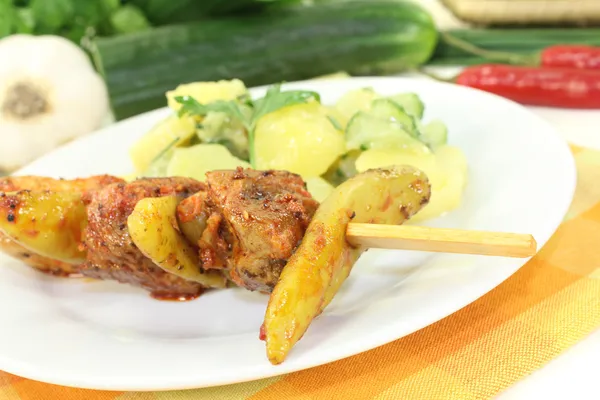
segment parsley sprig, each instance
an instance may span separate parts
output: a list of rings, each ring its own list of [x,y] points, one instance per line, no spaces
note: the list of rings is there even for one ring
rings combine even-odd
[[[230,117],[239,120],[244,126],[247,131],[248,136],[249,160],[252,167],[256,167],[255,161],[254,142],[255,130],[259,120],[264,116],[279,109],[296,104],[305,103],[313,99],[320,102],[320,96],[317,92],[296,90],[286,91],[281,91],[281,85],[277,84],[268,89],[264,97],[254,100],[250,99],[225,101],[221,100],[206,104],[202,104],[190,96],[178,96],[174,99],[183,106],[179,111],[179,116],[188,115],[206,116],[210,112],[221,112],[225,113]],[[251,112],[245,112],[245,108],[249,106]]]

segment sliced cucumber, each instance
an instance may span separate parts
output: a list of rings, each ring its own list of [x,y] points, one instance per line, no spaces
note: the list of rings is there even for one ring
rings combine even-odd
[[[190,96],[202,104],[206,104],[220,100],[234,100],[247,95],[248,93],[245,83],[238,79],[231,80],[207,81],[180,84],[173,90],[166,92],[168,106],[176,112],[179,111],[182,105],[175,100],[175,97],[182,96]]]
[[[448,133],[446,125],[440,120],[433,120],[422,127],[421,132],[421,140],[434,149],[447,144],[447,139]]]
[[[246,132],[243,125],[240,121],[233,119],[224,113],[218,112],[209,112],[199,125],[196,134],[202,143],[215,143],[224,145],[236,157],[244,160],[248,160],[248,140]]]
[[[362,152],[356,149],[348,152],[337,159],[322,177],[327,181],[334,186],[337,186],[357,174],[355,162]]]
[[[424,143],[416,139],[405,129],[403,125],[396,121],[378,118],[370,113],[362,112],[358,112],[351,120],[348,124],[346,131],[347,148],[350,150],[355,149],[367,150],[373,148],[390,148],[405,149],[418,154],[431,152]]]
[[[389,98],[397,103],[410,115],[416,118],[421,119],[424,113],[424,104],[421,100],[416,94],[412,93],[400,93]]]
[[[218,137],[221,130],[226,123],[228,119],[227,114],[222,112],[209,112],[202,120],[200,124],[198,124],[197,134],[200,139],[204,142],[208,142],[213,141]]]
[[[370,114],[378,118],[386,120],[399,122],[411,136],[418,137],[419,133],[416,126],[414,118],[410,115],[396,102],[390,99],[375,99],[371,105]]]
[[[341,97],[336,104],[335,108],[348,120],[352,118],[357,112],[369,110],[373,101],[374,100],[381,97],[371,88],[364,88],[360,89],[354,90],[348,92]]]
[[[153,177],[165,177],[167,174],[167,169],[170,162],[173,156],[174,152],[174,148],[170,148],[152,162],[150,164],[146,170],[137,174],[139,176],[148,178]]]

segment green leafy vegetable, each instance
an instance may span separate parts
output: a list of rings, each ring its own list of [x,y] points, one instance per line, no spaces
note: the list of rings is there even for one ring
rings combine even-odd
[[[240,121],[244,126],[248,133],[249,161],[252,166],[255,167],[254,147],[254,131],[259,120],[264,116],[279,109],[296,104],[305,103],[312,99],[320,102],[320,95],[312,91],[281,91],[281,85],[275,85],[268,89],[264,97],[254,100],[248,99],[246,103],[251,106],[252,112],[247,115],[244,112],[244,103],[239,100],[225,101],[218,101],[203,105],[193,98],[189,96],[178,96],[174,99],[183,106],[179,111],[179,117],[186,114],[193,115],[205,116],[210,112],[222,112]]]
[[[163,176],[166,170],[168,164],[173,153],[173,150],[180,139],[179,137],[176,137],[163,149],[153,158],[148,167],[142,174],[142,176],[149,177],[156,177]]]
[[[328,119],[336,130],[343,131],[343,128],[337,119],[332,116],[328,115],[330,116],[327,116]]]
[[[141,10],[133,5],[129,4],[117,9],[111,16],[111,22],[113,27],[117,33],[131,33],[146,30],[150,28],[150,24]]]
[[[15,10],[10,0],[0,0],[0,38],[10,35],[12,32],[13,27],[12,16]]]
[[[96,0],[74,0],[74,12],[73,25],[80,26],[85,30],[86,27],[93,27],[99,23],[103,19],[109,14],[104,14],[100,5],[101,3]]]
[[[244,113],[239,102],[234,100],[232,101],[226,101],[220,100],[204,105],[193,98],[189,96],[176,96],[175,99],[178,103],[182,104],[182,108],[179,110],[178,114],[180,117],[186,114],[193,115],[205,116],[210,112],[222,112],[242,122],[247,130],[250,130],[250,120]]]
[[[75,24],[61,31],[61,36],[66,38],[79,45],[83,37],[85,37],[88,30],[88,26],[84,24]]]
[[[16,30],[15,28],[16,33],[23,33],[30,34],[34,32],[35,24],[35,19],[32,10],[28,8],[17,8],[17,15],[15,20]]]
[[[255,111],[253,117],[253,123],[252,128],[254,128],[256,123],[264,116],[279,109],[292,105],[306,102],[312,99],[320,102],[320,96],[318,93],[311,91],[291,91],[281,92],[281,85],[275,85],[268,89],[264,97],[253,102]]]
[[[51,32],[56,30],[66,25],[72,18],[75,10],[73,0],[32,0],[30,5],[34,18],[43,30]]]
[[[104,12],[107,15],[111,14],[119,8],[121,4],[120,0],[99,0],[100,7]],[[94,1],[98,1],[98,0],[94,0]]]

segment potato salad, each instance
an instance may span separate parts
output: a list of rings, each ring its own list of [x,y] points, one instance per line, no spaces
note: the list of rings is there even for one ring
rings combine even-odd
[[[309,191],[320,203],[339,185],[357,174],[371,169],[400,165],[410,165],[426,173],[432,186],[431,201],[410,221],[417,222],[440,216],[458,207],[461,203],[468,175],[466,158],[460,148],[448,144],[448,130],[443,121],[435,119],[427,121],[423,119],[426,106],[416,93],[399,93],[389,96],[382,95],[367,87],[342,93],[336,104],[323,104],[318,93],[307,91],[286,91],[277,86],[270,88],[263,98],[252,99],[243,82],[239,80],[212,82],[199,82],[182,85],[166,93],[167,104],[173,112],[142,137],[129,151],[136,171],[132,176],[182,176],[204,181],[206,172],[221,169],[246,168],[283,170],[299,174],[305,181]]]

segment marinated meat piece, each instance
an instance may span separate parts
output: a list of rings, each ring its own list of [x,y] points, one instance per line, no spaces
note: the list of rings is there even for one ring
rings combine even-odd
[[[213,212],[207,220],[206,228],[198,244],[200,248],[200,258],[205,269],[220,269],[227,268],[233,263],[228,259],[231,255],[233,237],[231,238],[224,223],[223,216],[218,212]]]
[[[207,198],[207,191],[200,191],[179,203],[177,209],[177,221],[181,231],[190,243],[197,246],[207,225],[207,221],[210,215],[210,211],[206,204]]]
[[[35,190],[75,191],[82,192],[88,220],[83,236],[83,247],[87,253],[87,260],[83,265],[75,267],[32,254],[8,238],[0,238],[0,248],[9,254],[21,258],[40,269],[53,273],[64,273],[80,272],[86,276],[98,279],[113,280],[142,287],[161,297],[194,297],[204,289],[201,285],[166,272],[142,254],[132,241],[127,229],[127,219],[141,198],[176,195],[183,199],[177,209],[178,228],[192,244],[197,245],[202,265],[198,268],[219,269],[239,286],[268,293],[273,289],[285,264],[300,242],[318,204],[309,194],[300,176],[282,171],[263,171],[245,170],[241,169],[209,172],[207,176],[210,187],[193,179],[181,178],[162,178],[142,179],[129,183],[113,177],[106,176],[67,181],[33,177],[13,177],[0,180],[0,188],[10,191],[26,187]]]
[[[13,176],[0,178],[0,192],[7,192],[23,190],[42,191],[48,190],[55,191],[83,192],[97,190],[109,184],[119,182],[124,182],[122,179],[108,175],[100,175],[87,178],[68,180],[34,176]],[[26,264],[43,272],[58,276],[72,276],[79,275],[79,266],[48,258],[32,252],[0,232],[0,250],[6,254],[21,261]]]
[[[238,285],[248,289],[269,292],[273,289],[285,264],[301,241],[305,231],[318,205],[306,189],[304,180],[298,175],[283,171],[258,171],[238,168],[237,170],[207,172],[208,194],[208,206],[213,210],[202,239],[200,243],[201,253],[205,268],[222,268],[225,259],[232,280]],[[211,257],[205,256],[210,253]]]
[[[142,254],[132,241],[127,228],[127,220],[138,201],[144,198],[176,195],[184,199],[197,192],[205,190],[206,186],[202,183],[189,178],[149,178],[127,183],[112,184],[101,190],[84,197],[84,201],[87,205],[88,225],[84,233],[84,244],[88,250],[87,261],[80,269],[83,274],[96,279],[115,280],[144,288],[152,292],[156,297],[195,297],[203,291],[203,287],[198,283],[185,280],[175,275],[167,273]]]

